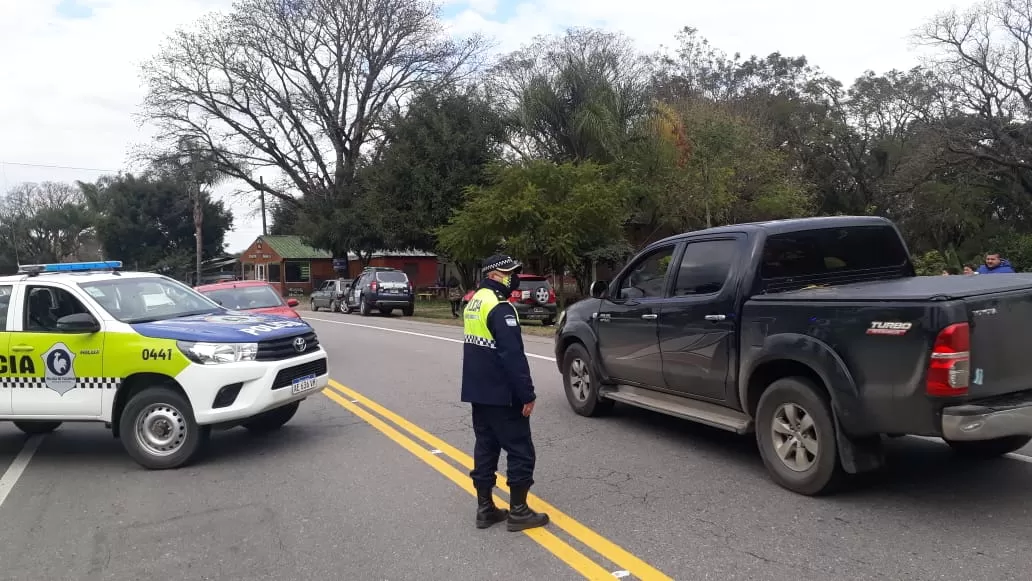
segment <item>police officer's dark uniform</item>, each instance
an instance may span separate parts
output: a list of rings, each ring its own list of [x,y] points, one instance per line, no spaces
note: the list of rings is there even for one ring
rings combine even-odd
[[[477,491],[478,503],[476,526],[483,529],[506,519],[510,532],[546,525],[549,521],[548,515],[531,510],[526,501],[529,489],[532,485],[536,457],[531,435],[530,416],[536,396],[525,352],[516,310],[507,300],[512,291],[519,288],[518,273],[523,266],[508,256],[496,255],[485,260],[483,269],[484,279],[463,312],[465,336],[461,401],[472,404],[472,419],[476,439],[474,451],[474,467],[470,474]],[[497,508],[492,496],[501,449],[507,452],[507,479],[510,490],[510,511]]]

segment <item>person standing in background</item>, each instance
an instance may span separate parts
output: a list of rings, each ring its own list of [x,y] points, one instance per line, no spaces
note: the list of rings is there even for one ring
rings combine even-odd
[[[1016,273],[1016,271],[1008,260],[1002,259],[998,252],[990,252],[985,255],[984,264],[978,268],[978,274]]]

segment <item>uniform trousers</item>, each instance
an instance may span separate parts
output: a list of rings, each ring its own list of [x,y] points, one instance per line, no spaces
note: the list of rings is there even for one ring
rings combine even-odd
[[[506,450],[507,480],[510,487],[529,487],[533,485],[533,474],[536,458],[530,425],[530,418],[522,416],[522,406],[498,406],[478,404],[472,404],[472,419],[475,436],[474,459],[474,467],[470,474],[476,488],[490,488],[496,485],[496,473],[501,450]]]

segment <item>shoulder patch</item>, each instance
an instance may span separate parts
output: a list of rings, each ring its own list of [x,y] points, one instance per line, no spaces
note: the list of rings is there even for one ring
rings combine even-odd
[[[511,315],[506,315],[505,318],[506,325],[510,327],[514,327],[518,326],[518,322],[515,316]]]

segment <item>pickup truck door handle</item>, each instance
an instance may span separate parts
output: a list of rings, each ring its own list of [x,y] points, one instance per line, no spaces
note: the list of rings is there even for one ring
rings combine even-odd
[[[705,319],[711,321],[720,321],[725,320],[726,316],[723,314],[711,314],[705,316]]]
[[[30,345],[16,345],[11,347],[11,350],[15,352],[29,352],[34,350],[34,347]]]
[[[645,320],[654,320],[658,318],[658,314],[650,313],[646,314],[641,315],[641,318]]]

